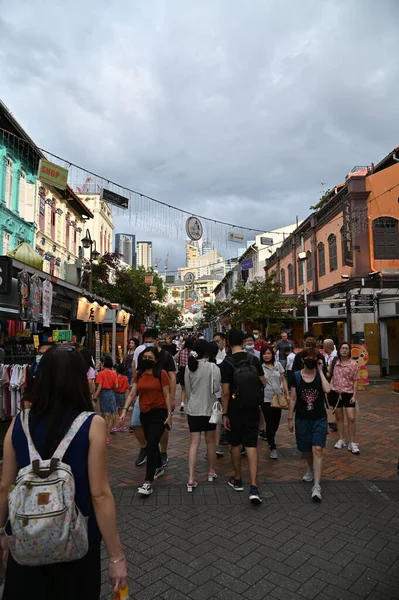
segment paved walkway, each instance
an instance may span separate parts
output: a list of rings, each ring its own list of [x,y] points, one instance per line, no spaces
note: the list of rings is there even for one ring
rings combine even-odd
[[[310,487],[300,481],[303,471],[303,464],[294,449],[292,438],[286,429],[286,417],[279,432],[280,460],[274,463],[267,458],[266,444],[260,441],[261,455],[260,482],[264,503],[257,508],[249,504],[247,492],[237,493],[226,486],[226,476],[231,473],[230,456],[218,461],[219,480],[214,484],[205,483],[206,463],[201,452],[198,481],[202,484],[189,496],[186,491],[187,432],[184,415],[176,415],[170,446],[170,462],[165,476],[157,482],[154,495],[144,499],[137,495],[137,484],[143,480],[144,472],[132,464],[138,449],[131,434],[119,434],[109,450],[109,471],[118,509],[118,521],[129,564],[131,595],[135,600],[228,600],[254,600],[266,598],[286,600],[391,600],[399,598],[399,482],[396,472],[399,449],[398,396],[383,388],[362,393],[359,436],[362,454],[356,457],[345,451],[332,450],[337,434],[329,436],[322,504],[316,506],[310,502]],[[108,563],[104,552],[103,598],[111,598],[107,577]]]

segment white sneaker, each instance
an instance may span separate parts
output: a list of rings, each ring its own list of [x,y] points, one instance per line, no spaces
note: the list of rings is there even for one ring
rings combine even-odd
[[[151,484],[147,482],[144,482],[138,489],[138,493],[141,495],[149,496],[150,495],[153,493],[153,489]]]
[[[303,477],[303,481],[305,482],[309,482],[309,483],[313,481],[314,476],[313,471],[313,469],[309,468],[308,469],[306,473]]]
[[[311,495],[313,502],[317,502],[317,503],[321,502],[322,498],[321,490],[321,486],[319,484],[315,484],[312,489],[312,495]]]
[[[278,454],[277,449],[273,449],[272,451],[271,449],[270,456],[269,454],[270,459],[274,459],[274,460],[278,459]]]
[[[352,452],[354,454],[360,454],[360,450],[358,444],[353,442],[348,444],[348,451]]]
[[[337,449],[342,449],[346,447],[346,441],[341,439],[337,441],[334,447]]]

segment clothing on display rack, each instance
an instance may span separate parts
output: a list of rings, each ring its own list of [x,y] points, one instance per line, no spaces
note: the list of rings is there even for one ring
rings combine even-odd
[[[27,384],[29,375],[30,367],[28,364],[0,364],[0,385],[1,417],[11,417],[16,416],[21,409],[21,403]]]

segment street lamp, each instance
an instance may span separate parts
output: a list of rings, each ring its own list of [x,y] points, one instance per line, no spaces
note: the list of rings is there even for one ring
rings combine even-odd
[[[84,249],[90,249],[90,256],[89,260],[90,264],[89,276],[88,289],[89,293],[92,293],[93,289],[93,261],[97,261],[99,259],[100,255],[96,248],[96,241],[91,238],[90,232],[87,228],[85,236],[81,239],[81,243]],[[90,352],[92,349],[92,322],[88,322],[88,345]]]

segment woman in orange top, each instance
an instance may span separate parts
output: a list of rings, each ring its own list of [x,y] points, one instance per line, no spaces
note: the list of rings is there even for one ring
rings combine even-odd
[[[98,373],[96,380],[97,388],[93,400],[96,401],[100,396],[100,412],[106,422],[107,430],[107,437],[106,442],[108,446],[110,443],[110,434],[115,425],[116,409],[116,399],[115,392],[117,388],[117,376],[113,368],[112,356],[106,355],[103,362],[103,370]]]
[[[125,374],[125,367],[122,363],[117,365],[116,369],[117,375],[116,405],[119,416],[120,417],[125,403],[126,397],[126,392],[130,386],[128,378]],[[119,427],[115,427],[115,432],[126,432],[127,428],[119,424]]]
[[[166,426],[169,431],[172,426],[172,415],[173,415],[169,393],[169,377],[166,371],[160,370],[157,364],[158,360],[158,350],[154,347],[149,347],[144,352],[140,364],[141,370],[136,373],[131,392],[123,409],[120,421],[123,427],[127,411],[132,403],[136,401],[138,394],[140,398],[140,418],[147,443],[147,464],[145,481],[138,489],[139,494],[148,496],[153,493],[152,482],[164,474],[162,466],[159,444]]]

